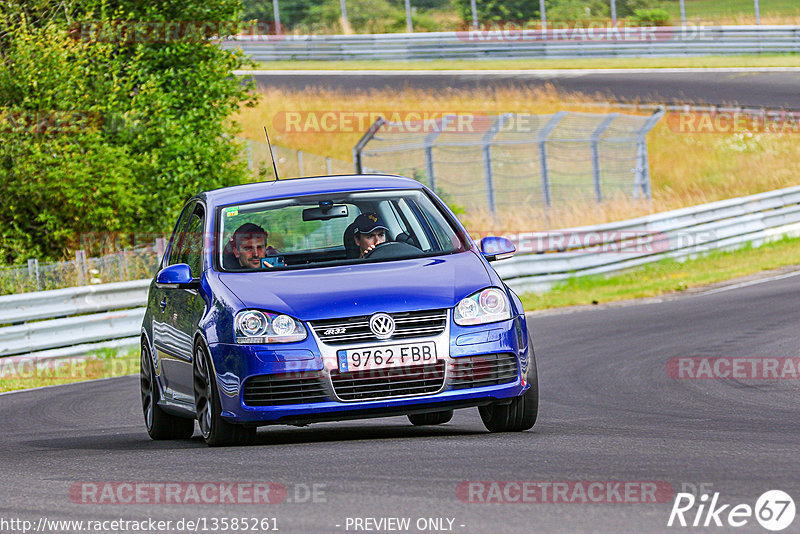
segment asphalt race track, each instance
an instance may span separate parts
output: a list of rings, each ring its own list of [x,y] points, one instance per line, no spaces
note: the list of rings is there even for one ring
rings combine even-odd
[[[531,316],[541,382],[540,420],[532,431],[518,434],[488,434],[474,409],[457,412],[453,421],[439,428],[414,428],[403,418],[324,424],[303,428],[277,427],[260,429],[258,447],[208,449],[196,435],[191,441],[153,442],[146,436],[140,409],[137,377],[126,377],[0,396],[3,431],[0,435],[0,478],[4,485],[1,518],[96,520],[246,517],[276,518],[280,533],[346,533],[347,518],[409,517],[412,528],[399,532],[446,532],[443,528],[416,529],[419,518],[453,519],[451,531],[460,533],[717,532],[767,532],[751,517],[745,528],[667,528],[675,492],[703,484],[707,490],[720,493],[719,503],[754,505],[761,493],[777,488],[800,500],[800,429],[798,411],[799,380],[672,379],[667,372],[667,361],[677,357],[798,357],[798,321],[800,317],[800,275],[738,288],[644,304]],[[278,482],[287,488],[287,500],[280,504],[81,504],[80,492],[70,497],[69,489],[86,482],[221,482]],[[473,503],[456,490],[464,481],[615,482],[654,482],[672,490],[657,503],[538,503]],[[318,484],[316,498],[306,490]],[[797,532],[798,519],[786,532]]]
[[[261,71],[255,77],[259,86],[298,90],[314,87],[343,90],[349,92],[374,89],[393,89],[405,87],[426,90],[438,90],[450,88],[490,90],[494,88],[517,87],[541,87],[551,83],[556,89],[574,93],[583,93],[593,100],[710,104],[795,109],[800,109],[800,71],[796,69],[784,71],[760,71],[756,69],[726,70],[663,69],[643,70],[632,69],[605,71],[524,71],[482,73],[478,71],[453,75],[445,71],[425,73],[380,72],[336,73],[321,71],[306,74],[298,71],[280,73]]]

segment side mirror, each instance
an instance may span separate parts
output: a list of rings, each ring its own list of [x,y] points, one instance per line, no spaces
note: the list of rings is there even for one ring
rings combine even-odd
[[[491,262],[492,261],[510,258],[514,255],[516,249],[513,243],[508,238],[493,236],[487,236],[482,239],[480,245],[482,253],[487,260]]]
[[[191,270],[187,264],[175,264],[167,267],[158,272],[156,279],[156,286],[161,289],[197,289],[200,284],[199,280],[192,277]]]

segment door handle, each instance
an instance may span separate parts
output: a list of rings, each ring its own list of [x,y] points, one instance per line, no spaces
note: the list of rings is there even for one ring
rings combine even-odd
[[[162,312],[165,310],[167,303],[166,297],[164,297],[161,301],[159,305],[160,308]]]

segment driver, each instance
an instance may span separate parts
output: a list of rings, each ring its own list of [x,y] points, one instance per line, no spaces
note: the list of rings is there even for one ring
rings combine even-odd
[[[261,227],[252,223],[245,223],[236,230],[231,238],[231,243],[234,255],[238,261],[240,267],[247,269],[259,269],[263,266],[261,260],[267,256],[268,252],[274,252],[273,248],[267,246],[268,233]],[[272,267],[268,263],[267,266]]]
[[[388,228],[381,217],[377,213],[371,212],[367,212],[359,215],[354,222],[355,227],[354,240],[359,249],[360,255],[361,259],[379,245],[386,242]]]

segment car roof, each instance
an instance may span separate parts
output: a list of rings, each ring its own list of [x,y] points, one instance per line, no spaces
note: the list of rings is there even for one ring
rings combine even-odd
[[[372,174],[360,175],[339,175],[296,178],[246,184],[217,189],[203,193],[197,196],[205,199],[210,207],[222,206],[241,203],[308,195],[357,191],[389,189],[419,189],[423,187],[421,183],[410,178],[394,175]]]

